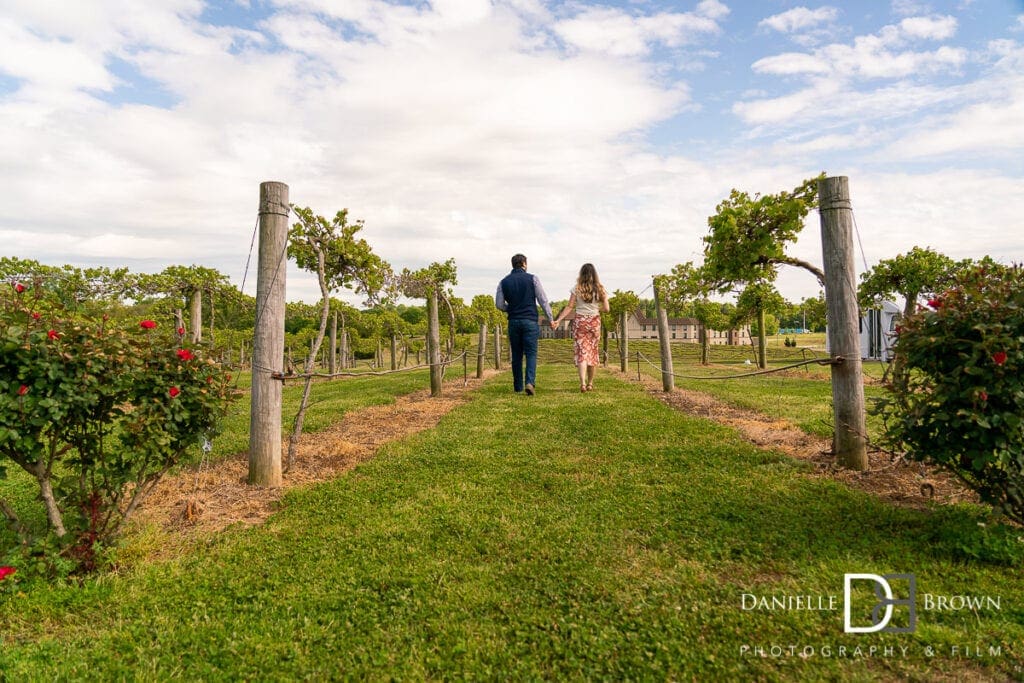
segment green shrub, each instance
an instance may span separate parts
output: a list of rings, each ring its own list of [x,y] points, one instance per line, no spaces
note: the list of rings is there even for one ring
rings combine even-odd
[[[1019,523],[1024,523],[1024,324],[1024,269],[987,263],[961,273],[951,286],[897,328],[895,351],[901,362],[894,365],[898,369],[888,384],[889,394],[876,406],[884,421],[886,434],[892,445],[916,460],[933,463],[959,477],[985,500]]]
[[[0,477],[7,475],[4,466],[13,463],[30,474],[36,482],[49,529],[45,534],[18,519],[13,507],[0,499],[7,522],[19,536],[26,569],[37,564],[39,555],[51,556],[50,573],[62,573],[68,559],[76,570],[93,569],[98,551],[117,536],[126,520],[162,476],[194,447],[213,436],[230,400],[229,378],[216,363],[202,358],[200,351],[183,347],[183,330],[162,331],[153,320],[134,321],[130,326],[112,323],[106,315],[99,318],[74,316],[33,287],[12,282],[13,295],[0,296]]]

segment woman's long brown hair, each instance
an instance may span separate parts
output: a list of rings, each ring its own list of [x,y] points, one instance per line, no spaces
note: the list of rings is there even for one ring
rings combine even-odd
[[[577,294],[579,298],[585,302],[590,303],[601,300],[604,294],[604,288],[599,279],[595,267],[590,263],[586,263],[581,267],[577,281]]]

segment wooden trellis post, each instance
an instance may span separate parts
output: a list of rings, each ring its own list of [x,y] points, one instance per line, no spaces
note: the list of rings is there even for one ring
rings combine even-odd
[[[329,373],[333,375],[337,372],[337,324],[338,314],[336,310],[332,313],[331,324],[329,334],[329,348],[328,365]]]
[[[427,361],[430,365],[429,373],[432,397],[440,396],[442,392],[443,367],[441,365],[440,340],[438,314],[438,299],[436,289],[432,286],[427,294],[428,335],[426,340],[427,352]]]
[[[653,286],[654,298],[656,309],[657,323],[661,356],[663,391],[668,392],[673,391],[674,387],[673,367],[667,313],[662,304],[657,280],[655,276]]]
[[[191,343],[196,344],[201,343],[202,339],[202,289],[197,287],[192,290],[189,301],[190,309]]]
[[[477,362],[476,376],[478,379],[483,377],[484,361],[487,345],[487,325],[485,322],[480,324],[478,341]]]
[[[619,317],[620,341],[619,352],[620,350],[620,368],[623,373],[627,372],[628,352],[627,315],[626,311],[621,311]]]
[[[273,373],[281,373],[284,353],[284,338],[286,275],[286,251],[289,213],[289,187],[281,182],[265,182],[260,184],[258,273],[256,303],[257,316],[252,356],[252,375],[248,480],[250,484],[268,487],[280,486],[282,482],[282,469],[281,458],[282,382],[272,377]]]
[[[859,314],[856,296],[857,291],[853,241],[853,218],[847,176],[820,179],[818,187],[828,327],[828,343],[831,357],[841,357],[843,362],[831,365],[831,374],[834,414],[834,452],[841,466],[856,470],[865,470],[868,464],[866,448],[866,422],[859,331]]]
[[[494,345],[494,365],[496,370],[501,370],[501,348],[502,328],[500,324],[495,324]]]

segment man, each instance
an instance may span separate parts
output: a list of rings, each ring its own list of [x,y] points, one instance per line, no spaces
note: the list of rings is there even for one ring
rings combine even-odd
[[[532,396],[535,391],[536,365],[539,331],[537,304],[541,306],[549,322],[554,319],[549,302],[538,277],[527,273],[527,258],[520,253],[511,258],[513,271],[498,284],[495,296],[496,307],[508,314],[508,334],[511,353],[514,390]],[[525,378],[523,364],[525,354]]]

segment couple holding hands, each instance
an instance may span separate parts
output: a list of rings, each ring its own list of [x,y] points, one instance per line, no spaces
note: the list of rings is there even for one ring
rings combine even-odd
[[[592,263],[583,264],[567,305],[556,318],[552,314],[549,302],[538,277],[526,273],[527,261],[525,255],[517,254],[512,257],[513,271],[499,283],[495,296],[495,306],[508,314],[508,330],[511,355],[514,391],[533,395],[535,391],[536,358],[539,329],[536,306],[540,305],[553,330],[574,311],[574,359],[579,375],[581,392],[591,392],[596,368],[600,361],[598,347],[601,326],[600,313],[609,310],[608,296]],[[525,358],[525,374],[523,364]]]

